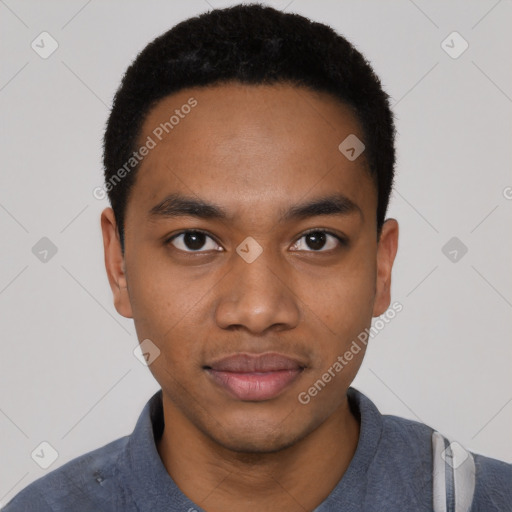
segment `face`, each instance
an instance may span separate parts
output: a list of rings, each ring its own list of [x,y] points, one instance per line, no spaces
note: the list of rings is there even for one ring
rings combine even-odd
[[[218,444],[236,451],[269,452],[288,447],[308,435],[337,411],[363,360],[364,347],[338,371],[332,369],[370,322],[388,308],[391,269],[397,246],[397,223],[389,218],[377,243],[376,221],[377,193],[363,154],[351,162],[337,147],[350,134],[365,139],[353,111],[330,96],[287,85],[253,86],[234,84],[181,91],[162,100],[147,116],[140,137],[141,146],[151,138],[156,143],[140,164],[126,210],[125,231],[125,254],[123,260],[112,209],[104,210],[102,217],[106,264],[117,310],[121,315],[133,318],[139,341],[149,339],[161,352],[149,368],[163,389],[164,407]],[[332,377],[313,396],[308,391],[327,371]],[[174,115],[171,128],[161,128]]]

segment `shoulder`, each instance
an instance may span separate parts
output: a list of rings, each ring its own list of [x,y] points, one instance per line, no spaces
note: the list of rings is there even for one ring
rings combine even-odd
[[[382,428],[377,450],[371,466],[373,476],[376,480],[381,479],[391,488],[400,489],[401,494],[411,500],[415,499],[420,500],[417,504],[417,510],[423,510],[421,500],[430,501],[429,497],[432,486],[432,437],[433,429],[423,423],[391,415],[382,415]]]
[[[420,422],[392,415],[382,415],[383,422],[381,444],[381,448],[390,453],[394,452],[401,458],[406,457],[413,460],[426,460],[431,461],[432,447],[432,433],[435,431],[427,425]]]
[[[479,454],[472,454],[475,462],[475,471],[476,475],[475,484],[475,499],[473,512],[485,512],[512,511],[512,464]]]
[[[1,512],[43,512],[71,510],[75,512],[82,512],[94,510],[103,511],[118,510],[118,505],[123,502],[122,497],[123,489],[119,486],[118,469],[118,459],[125,449],[130,436],[125,436],[69,461],[63,465],[31,483],[21,491],[3,508]]]
[[[422,423],[390,415],[384,415],[382,442],[389,457],[393,450],[400,452],[394,456],[395,461],[407,461],[403,466],[407,466],[407,472],[424,471],[434,474],[441,465],[445,466],[443,476],[447,470],[452,472],[455,487],[473,494],[471,512],[499,512],[507,510],[512,511],[512,464],[469,451],[455,440],[449,439],[441,434],[437,433],[443,440],[444,445],[440,448],[451,447],[452,451],[458,451],[459,460],[450,467],[451,463],[447,456],[438,457],[438,468],[435,467],[436,456],[434,452],[433,439],[434,429]],[[470,482],[472,490],[468,489]]]

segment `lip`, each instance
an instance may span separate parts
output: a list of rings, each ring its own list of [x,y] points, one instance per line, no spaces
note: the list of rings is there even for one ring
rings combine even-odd
[[[213,381],[235,398],[245,401],[260,401],[269,400],[276,397],[297,379],[306,366],[299,360],[275,353],[254,354],[238,353],[210,363],[204,368]]]

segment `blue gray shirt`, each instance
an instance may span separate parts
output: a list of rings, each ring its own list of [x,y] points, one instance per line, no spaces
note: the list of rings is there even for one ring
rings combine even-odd
[[[28,485],[4,507],[3,512],[170,512],[204,512],[201,508],[184,495],[167,472],[159,456],[155,442],[162,434],[164,428],[161,389],[146,404],[138,420],[133,433],[74,459]],[[352,412],[361,420],[360,436],[355,454],[345,474],[324,502],[317,507],[314,512],[404,511],[433,512],[433,466],[432,429],[424,424],[390,415],[381,415],[375,405],[363,394],[354,388],[349,388],[348,397]],[[476,476],[474,494],[470,512],[512,512],[512,465],[480,455],[472,454]]]

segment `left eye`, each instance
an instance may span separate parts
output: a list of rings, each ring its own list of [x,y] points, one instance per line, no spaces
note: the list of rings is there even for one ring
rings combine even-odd
[[[326,231],[318,230],[314,230],[303,235],[294,245],[292,250],[309,250],[303,246],[307,245],[313,252],[325,252],[331,250],[344,243],[340,237]],[[305,242],[301,241],[305,240]]]

